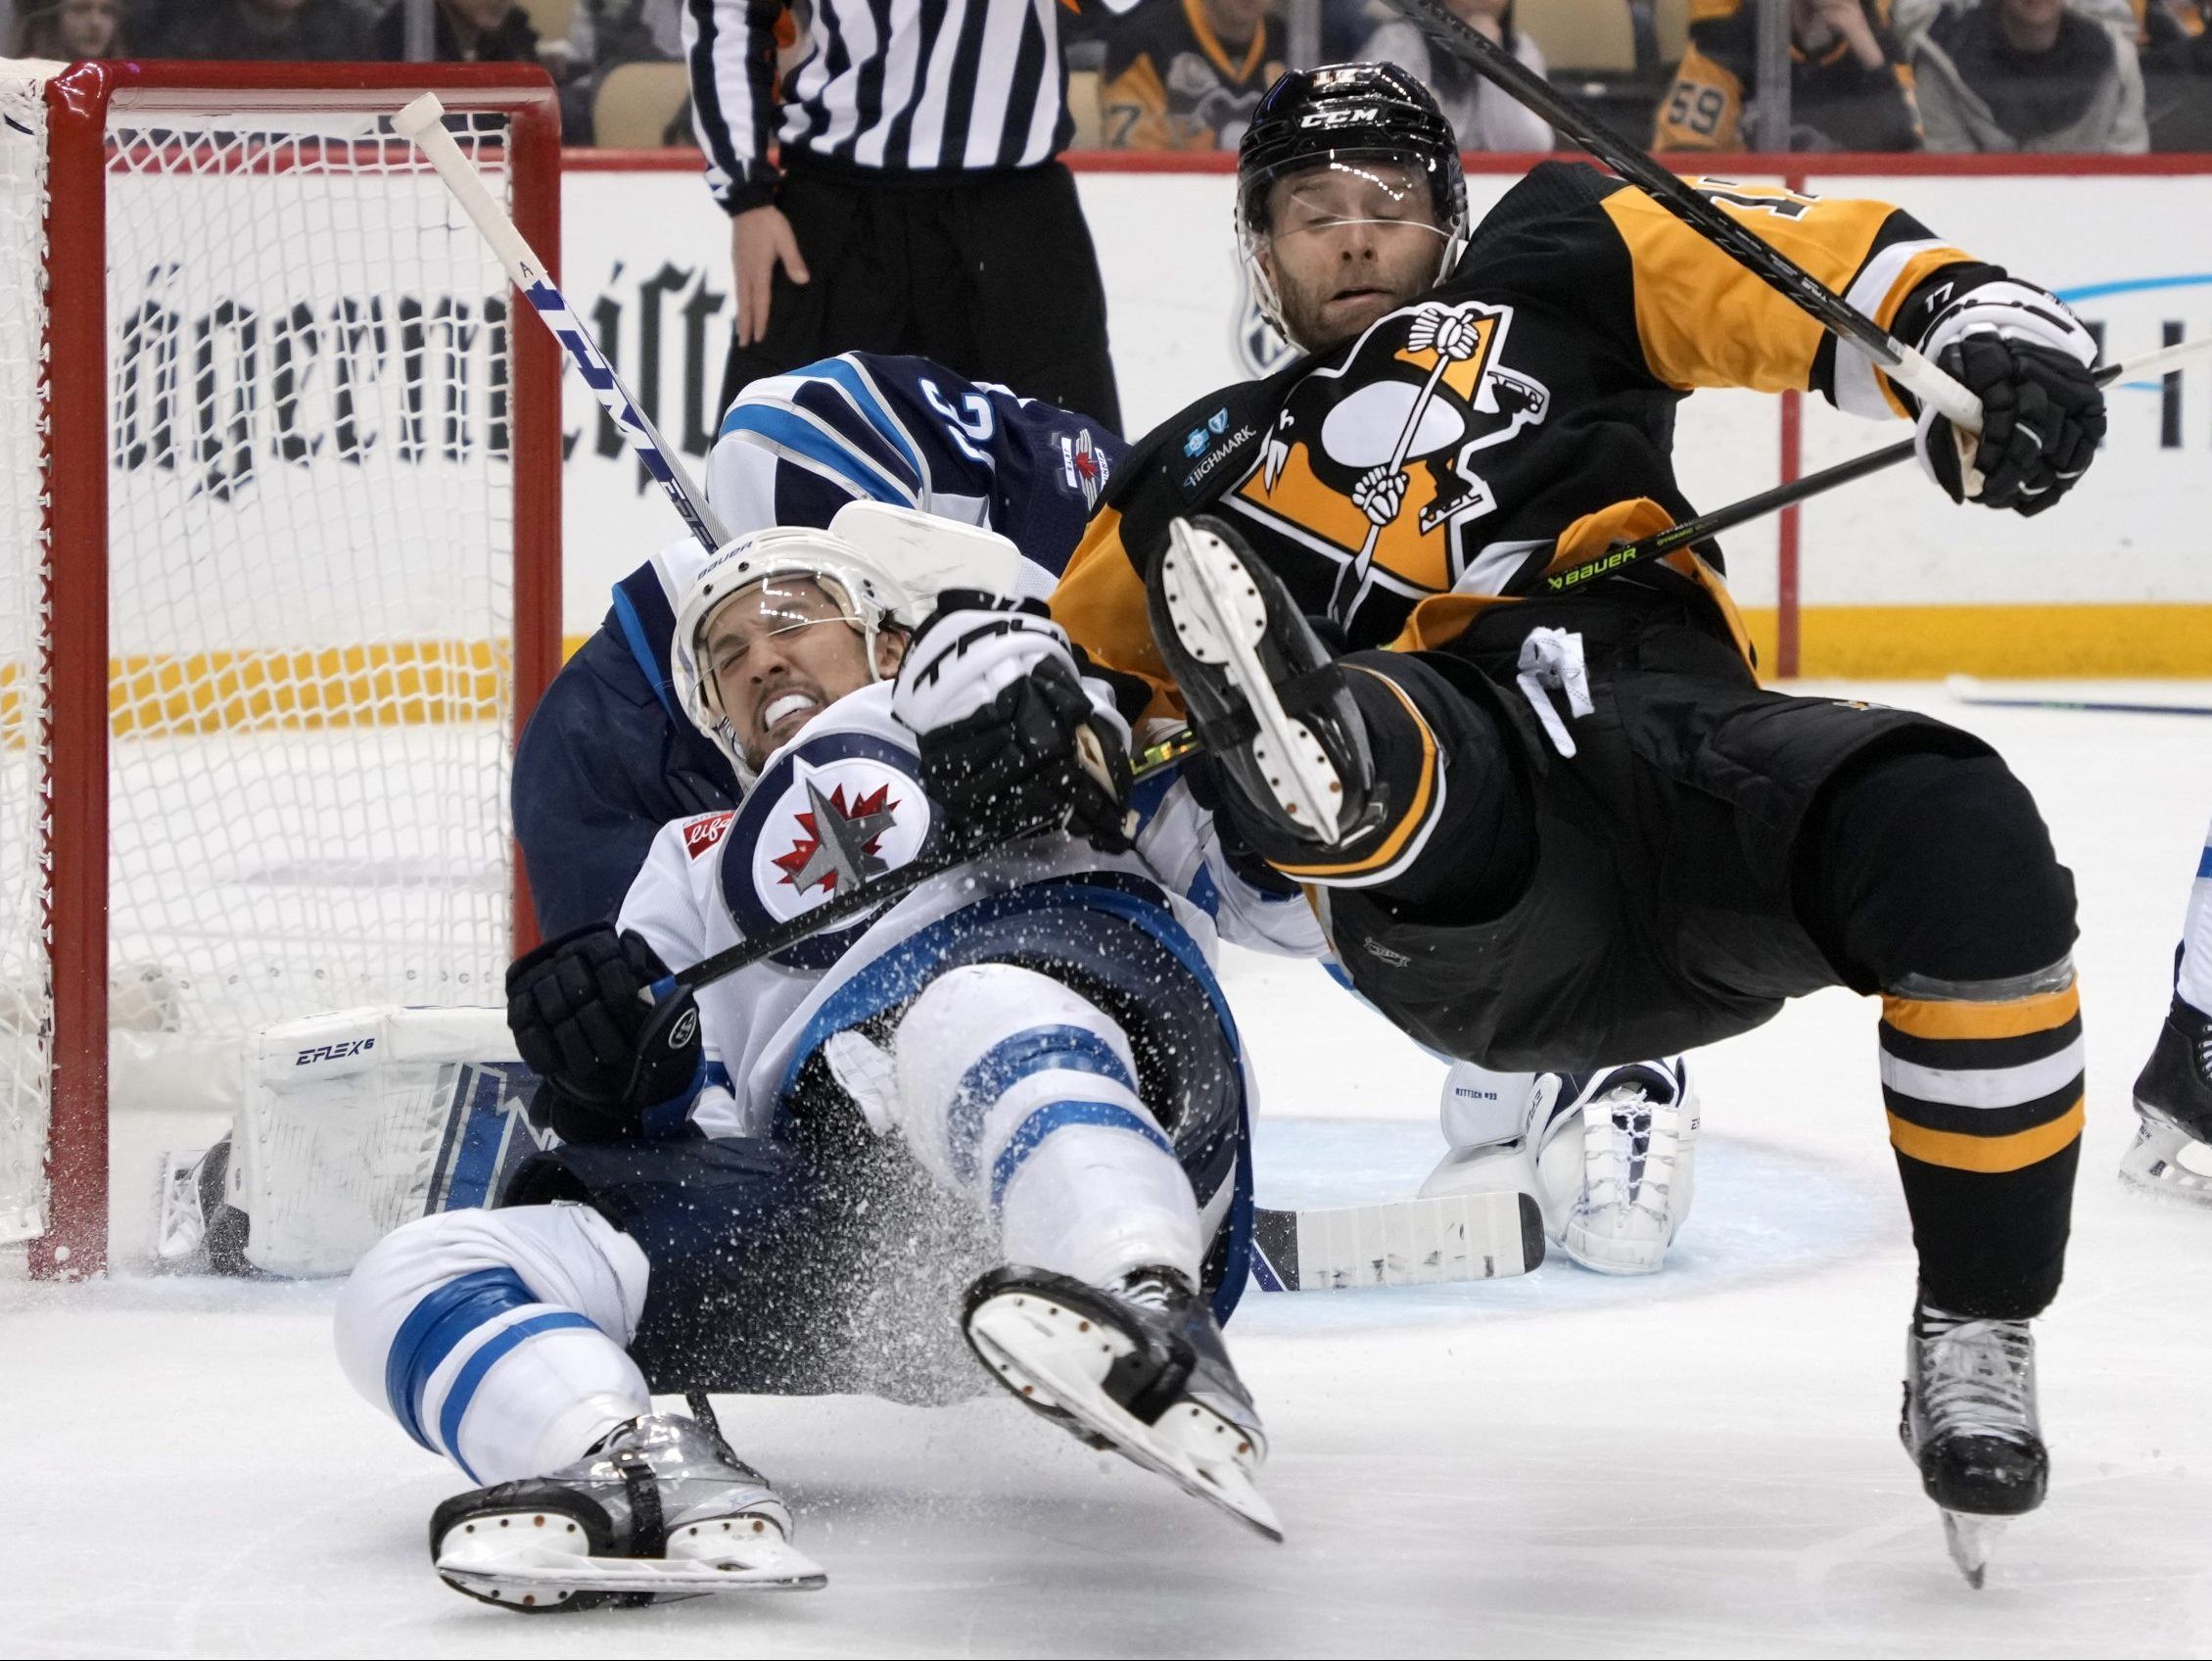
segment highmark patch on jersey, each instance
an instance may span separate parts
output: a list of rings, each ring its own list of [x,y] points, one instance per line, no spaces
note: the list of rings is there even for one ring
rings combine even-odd
[[[863,733],[836,732],[804,740],[774,763],[748,793],[729,835],[721,867],[723,896],[738,928],[748,937],[789,921],[853,887],[911,862],[927,844],[934,820],[933,809],[916,775],[914,755],[886,739]],[[845,926],[810,937],[769,960],[789,968],[818,971],[833,965],[869,925],[872,913]]]
[[[1235,507],[1294,530],[1304,546],[1326,549],[1341,566],[1332,611],[1346,616],[1375,585],[1414,597],[1451,589],[1465,556],[1454,545],[1458,530],[1494,511],[1498,501],[1477,464],[1481,452],[1544,420],[1551,397],[1544,384],[1508,364],[1512,306],[1431,302],[1390,313],[1371,326],[1340,363],[1305,374],[1290,392],[1262,448],[1260,463],[1235,492]]]

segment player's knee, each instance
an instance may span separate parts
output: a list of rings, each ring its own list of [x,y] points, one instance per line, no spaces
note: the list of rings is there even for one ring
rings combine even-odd
[[[933,980],[903,1017],[895,1046],[898,1115],[902,1134],[932,1173],[963,1187],[985,1186],[1031,1115],[1049,1103],[1098,1100],[1141,1122],[1156,1138],[1159,1128],[1138,1096],[1136,1065],[1128,1038],[1115,1021],[1069,987],[1037,972],[1008,964],[958,967]]]
[[[2075,937],[2075,895],[2071,873],[2058,861],[2034,797],[2000,758],[1991,754],[1948,754],[1914,750],[1870,761],[1831,786],[1809,836],[1800,880],[1800,913],[1853,985],[1866,991],[1898,988],[1918,979],[1961,983],[2000,981],[2042,971],[2067,957]]]
[[[433,1302],[469,1277],[499,1276],[515,1295],[575,1311],[620,1343],[627,1342],[642,1310],[648,1274],[646,1259],[637,1245],[589,1208],[565,1205],[434,1213],[403,1225],[368,1250],[341,1291],[334,1315],[334,1338],[342,1368],[355,1390],[374,1404],[388,1404],[391,1358],[406,1328]]]

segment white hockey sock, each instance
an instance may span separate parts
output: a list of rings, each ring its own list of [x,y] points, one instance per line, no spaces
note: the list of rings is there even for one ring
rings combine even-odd
[[[1173,1267],[1198,1286],[1201,1254],[1199,1213],[1194,1192],[1165,1136],[1131,1091],[1094,1077],[1078,1101],[1056,1095],[1018,1113],[992,1158],[990,1190],[1007,1259],[1065,1273],[1093,1285],[1109,1285],[1133,1268],[1153,1265]]]
[[[2200,858],[2187,913],[2177,989],[2182,998],[2200,1013],[2212,1016],[2212,831],[2208,831],[2206,845]]]
[[[652,1410],[645,1380],[624,1347],[642,1305],[647,1267],[641,1251],[595,1212],[576,1206],[439,1213],[395,1232],[365,1258],[340,1299],[336,1330],[341,1360],[358,1392],[389,1411],[421,1446],[449,1455],[473,1481],[488,1484],[546,1473],[576,1459],[619,1422]]]

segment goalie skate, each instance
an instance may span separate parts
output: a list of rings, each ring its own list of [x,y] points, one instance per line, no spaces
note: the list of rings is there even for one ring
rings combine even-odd
[[[2147,1193],[2212,1207],[2212,1020],[2176,996],[2149,1060],[2135,1083],[2135,1102],[2140,1120],[2137,1139],[2121,1162],[2122,1180]]]
[[[1364,726],[1333,660],[1276,577],[1217,519],[1171,521],[1168,541],[1148,587],[1153,633],[1189,707],[1194,726],[1243,802],[1282,834],[1334,846],[1348,841],[1379,819]]]
[[[736,1590],[821,1589],[824,1571],[791,1545],[789,1512],[762,1476],[735,1459],[718,1438],[687,1417],[654,1414],[629,1422],[584,1458],[547,1476],[494,1485],[447,1499],[433,1514],[430,1539],[437,1573],[455,1590],[486,1602],[530,1612],[583,1609],[611,1602],[635,1605]]]
[[[1971,1587],[1981,1589],[1994,1543],[2010,1518],[2040,1507],[2047,1487],[2049,1458],[2041,1435],[2036,1400],[2033,1336],[2025,1320],[1969,1319],[1919,1303],[1908,1333],[1901,1441],[1921,1471],[1924,1492],[1942,1508],[1948,1549]]]
[[[1158,1306],[1043,1270],[1012,1264],[986,1274],[969,1287],[964,1325],[970,1346],[992,1375],[1028,1406],[1093,1445],[1108,1447],[1218,1506],[1271,1540],[1282,1540],[1281,1524],[1253,1482],[1265,1455],[1265,1444],[1252,1403],[1223,1349],[1218,1327],[1201,1300],[1175,1276],[1155,1277],[1166,1293]]]

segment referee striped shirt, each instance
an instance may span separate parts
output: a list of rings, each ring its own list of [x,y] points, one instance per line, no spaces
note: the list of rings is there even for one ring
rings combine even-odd
[[[782,157],[885,173],[949,173],[1037,166],[1057,156],[1073,134],[1058,27],[1059,0],[815,0],[806,57],[791,72],[777,100],[776,27],[783,0],[684,0],[683,35],[695,124],[715,197],[731,214],[771,202],[777,177],[770,146],[779,144]],[[1125,11],[1137,0],[1104,0],[1110,11]]]

